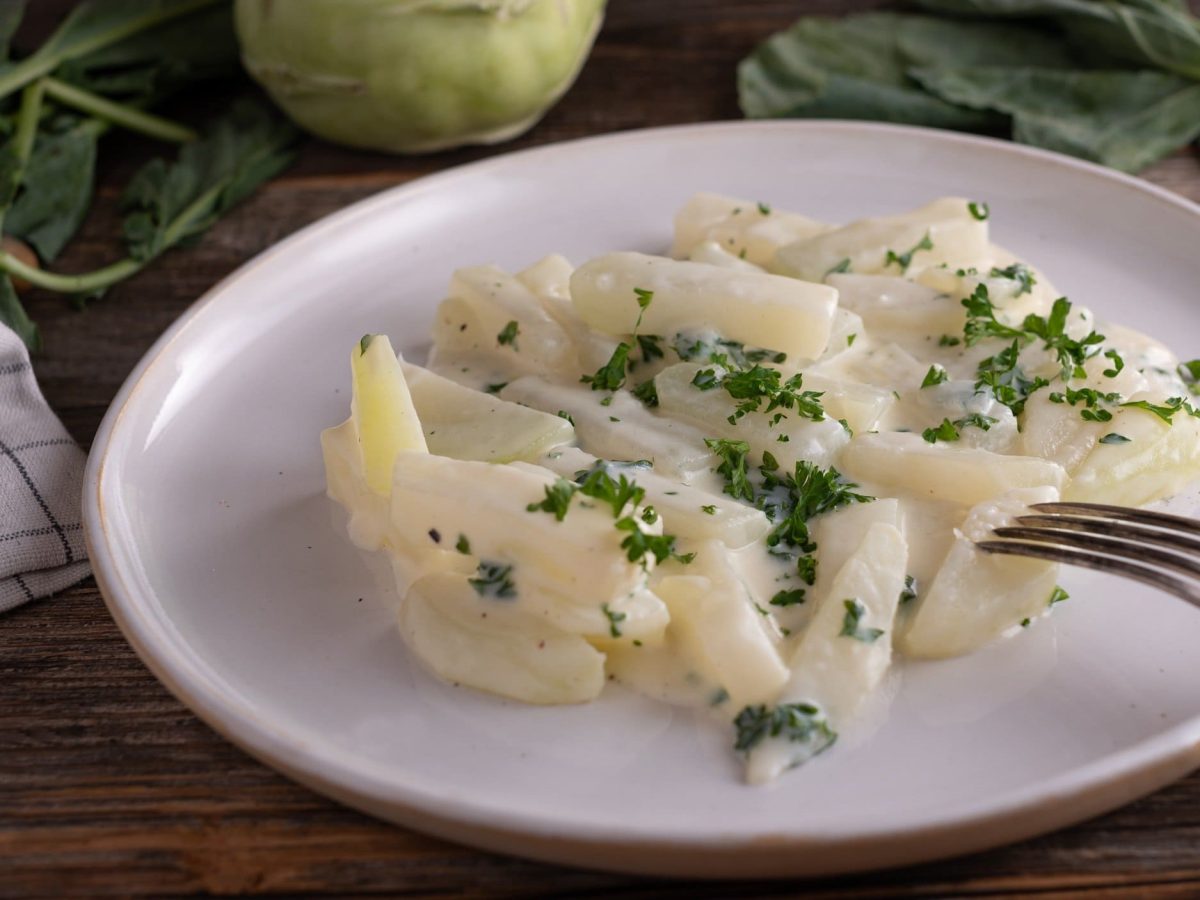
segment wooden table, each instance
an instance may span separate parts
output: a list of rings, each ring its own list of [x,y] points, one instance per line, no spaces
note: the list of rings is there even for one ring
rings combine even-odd
[[[546,866],[457,846],[372,820],[301,788],[242,754],[202,724],[152,677],[120,636],[91,580],[56,598],[29,605],[0,619],[0,896],[184,895],[199,892],[444,895],[476,894],[716,896],[797,892],[798,884],[729,885],[668,883]],[[59,298],[31,295],[27,305],[43,329],[46,347],[35,368],[50,403],[85,448],[122,380],[158,335],[215,281],[294,230],[363,197],[427,173],[500,151],[482,148],[410,160],[356,153],[311,141],[296,166],[223,221],[195,248],[172,252],[80,314]],[[612,0],[608,22],[576,87],[532,133],[501,150],[638,127],[739,117],[733,83],[734,63],[758,41],[804,12],[839,12],[878,4],[819,0],[809,2]],[[803,886],[808,895],[833,897],[1004,896],[1033,891],[1044,897],[1200,897],[1200,777],[1199,773],[1116,813],[1037,840],[948,862]],[[131,165],[118,146],[101,160],[101,203],[60,268],[84,271],[114,256],[113,200]],[[1200,201],[1200,159],[1187,150],[1144,173],[1149,180]],[[69,4],[41,0],[27,35],[42,30]]]

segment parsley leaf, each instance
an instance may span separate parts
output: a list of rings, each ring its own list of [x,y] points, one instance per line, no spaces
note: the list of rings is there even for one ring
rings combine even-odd
[[[571,500],[577,489],[576,485],[564,478],[559,477],[554,484],[544,487],[545,498],[539,502],[528,504],[526,508],[528,512],[542,511],[553,514],[557,521],[563,521],[568,511]]]
[[[949,380],[949,376],[945,368],[936,364],[931,365],[920,386],[922,389],[944,383]]]
[[[872,643],[885,633],[882,629],[861,627],[860,623],[867,610],[857,599],[846,599],[842,602],[846,610],[843,620],[843,624],[839,636],[849,637],[867,643]]]
[[[890,249],[886,250],[885,267],[894,263],[900,267],[902,273],[906,272],[911,264],[914,254],[922,250],[927,251],[934,249],[930,235],[927,231],[919,242],[906,252],[899,254]]]
[[[480,596],[488,596],[500,599],[509,599],[517,596],[515,585],[511,578],[513,565],[505,565],[498,562],[484,560],[477,565],[477,577],[469,579],[469,582]]]
[[[615,349],[608,362],[592,375],[583,375],[579,381],[590,385],[593,390],[600,390],[615,391],[622,387],[625,381],[625,374],[629,354],[632,349],[631,345],[621,341]]]
[[[751,449],[747,442],[722,439],[705,439],[705,445],[721,459],[716,471],[725,477],[724,492],[734,497],[753,503],[756,495],[747,477],[747,457]]]
[[[1056,585],[1053,590],[1048,600],[1048,606],[1052,607],[1058,603],[1069,599],[1070,595],[1060,586]]]
[[[627,613],[615,611],[611,609],[608,603],[602,603],[601,609],[609,623],[610,637],[617,638],[623,636],[619,624],[627,618]]]
[[[455,549],[460,553],[466,555],[471,555],[471,547],[468,539],[465,534],[460,533],[456,542]]]
[[[963,330],[967,346],[973,346],[981,340],[990,337],[1009,339],[1023,339],[1025,335],[1023,331],[1000,323],[995,316],[995,308],[990,299],[987,287],[982,284],[978,284],[970,297],[962,299],[961,303],[967,311],[967,320]]]
[[[989,273],[990,277],[999,277],[1018,282],[1018,289],[1014,295],[1018,297],[1026,293],[1032,293],[1032,288],[1036,283],[1036,278],[1028,267],[1022,263],[1015,263],[1005,268],[999,268],[993,267]]]
[[[736,734],[735,751],[748,752],[767,738],[781,737],[789,742],[809,745],[811,751],[809,755],[814,756],[832,745],[838,736],[831,727],[819,707],[808,703],[786,703],[771,707],[763,705],[747,706],[738,715],[733,722]]]
[[[517,339],[519,332],[519,326],[517,320],[510,320],[497,335],[497,343],[500,345],[510,345],[514,350],[518,350]]]
[[[1121,433],[1110,432],[1099,438],[1099,443],[1104,444],[1121,444],[1131,442],[1131,439]]]
[[[1166,423],[1171,424],[1174,415],[1181,410],[1194,417],[1200,418],[1200,411],[1182,397],[1173,397],[1166,400],[1161,404],[1154,404],[1145,400],[1134,401],[1121,403],[1121,407],[1129,407],[1141,409],[1156,415]]]
[[[986,202],[980,203],[972,201],[967,204],[968,211],[972,218],[978,221],[986,221],[989,217],[990,211],[989,206]]]
[[[939,441],[946,442],[952,442],[960,439],[960,435],[958,430],[954,424],[948,418],[944,418],[941,424],[935,427],[927,428],[923,430],[922,435],[923,439],[931,444]]]
[[[769,603],[776,606],[785,607],[802,604],[806,601],[806,589],[800,588],[791,590],[780,590],[770,599]]]
[[[845,257],[832,267],[825,272],[826,279],[830,275],[850,272],[851,264],[851,260],[849,257]]]
[[[1193,360],[1180,363],[1177,370],[1180,377],[1188,387],[1193,394],[1197,393],[1197,389],[1200,384],[1200,359]]]
[[[648,379],[634,387],[631,393],[648,408],[658,407],[659,401],[656,385],[653,379]]]
[[[1018,365],[1020,346],[1019,340],[1014,339],[1011,345],[998,353],[981,361],[977,368],[976,390],[987,386],[997,401],[1006,406],[1018,417],[1021,413],[1029,396],[1040,388],[1048,386],[1049,382],[1040,376],[1030,379]]]

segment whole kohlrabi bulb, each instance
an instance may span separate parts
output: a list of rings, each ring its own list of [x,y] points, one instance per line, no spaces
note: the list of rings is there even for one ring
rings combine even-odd
[[[305,129],[330,140],[354,146],[403,153],[425,152],[471,143],[491,143],[512,138],[530,128],[571,85],[584,62],[603,17],[604,0],[236,0],[235,12],[244,65],[281,108]]]

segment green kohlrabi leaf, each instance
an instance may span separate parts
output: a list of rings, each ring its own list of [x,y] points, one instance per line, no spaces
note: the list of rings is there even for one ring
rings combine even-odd
[[[74,8],[62,23],[34,54],[19,62],[0,69],[0,97],[7,96],[41,76],[50,74],[64,62],[98,52],[146,30],[209,7],[228,5],[228,0],[85,0]]]
[[[1048,18],[1057,22],[1076,46],[1121,61],[1157,67],[1173,73],[1200,80],[1200,20],[1190,14],[1185,4],[1171,0],[915,0],[920,6],[934,11],[985,17]]]
[[[26,4],[25,0],[0,0],[0,63],[7,60],[9,55],[9,45],[12,37],[22,20]]]
[[[0,322],[13,330],[32,352],[40,349],[40,336],[36,325],[28,316],[22,306],[10,279],[6,274],[0,272]]]
[[[38,137],[24,173],[21,192],[5,216],[4,231],[24,240],[34,247],[44,263],[55,259],[83,221],[91,202],[99,129],[94,122],[83,122],[60,133],[42,133]]]
[[[143,264],[171,246],[199,235],[232,206],[244,199],[257,185],[281,171],[292,161],[298,132],[278,114],[257,101],[236,102],[228,114],[218,121],[201,141],[183,146],[176,162],[167,163],[159,158],[150,162],[134,175],[121,200],[126,213],[124,232],[131,259]]]
[[[983,67],[971,69],[916,69],[911,73],[925,87],[945,101],[978,110],[992,110],[1013,116],[1013,137],[1019,141],[1095,161],[1126,171],[1135,172],[1200,136],[1200,83],[1153,71],[1058,71],[1028,68]]]
[[[55,77],[89,91],[110,96],[118,95],[126,102],[154,102],[167,93],[205,79],[231,75],[238,71],[238,51],[229,5],[222,5],[201,9],[190,15],[174,19],[78,58],[66,60],[55,72]]]
[[[906,17],[885,13],[860,15],[840,20],[806,18],[768,39],[740,64],[738,72],[739,101],[744,114],[753,118],[794,116],[860,118],[970,130],[991,130],[1003,125],[1004,120],[990,113],[956,107],[923,91],[906,73],[913,61],[904,53],[899,32]],[[923,37],[913,34],[912,41],[921,45]]]

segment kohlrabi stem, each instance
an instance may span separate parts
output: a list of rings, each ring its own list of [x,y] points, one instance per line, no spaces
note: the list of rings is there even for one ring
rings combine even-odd
[[[36,137],[40,118],[44,91],[44,83],[38,80],[24,90],[18,112],[13,139],[16,159],[16,170],[12,177],[15,193],[19,188],[24,176],[24,171],[31,154]],[[0,205],[0,233],[3,229],[3,222],[8,204]]]
[[[135,273],[141,268],[142,264],[132,259],[126,259],[103,268],[82,275],[63,275],[49,272],[29,266],[8,252],[0,252],[0,269],[10,275],[28,282],[33,285],[53,291],[70,294],[88,294],[105,288]]]
[[[44,85],[47,96],[61,103],[116,125],[165,141],[184,143],[196,140],[198,136],[195,131],[177,123],[142,111],[131,106],[114,102],[96,94],[75,87],[52,77],[47,77],[36,83]]]
[[[27,265],[10,253],[0,251],[0,270],[44,289],[69,294],[88,294],[103,290],[136,273],[151,261],[152,257],[141,260],[128,258],[91,272],[74,275],[65,275],[49,272]],[[163,232],[162,248],[167,249],[186,236],[212,206],[223,190],[228,186],[230,179],[225,178],[197,198],[172,221]]]
[[[69,34],[77,14],[87,8],[79,6],[37,52],[0,74],[0,98],[8,95],[39,78],[52,72],[64,61],[80,57],[116,43],[139,32],[204,8],[222,3],[226,0],[179,0],[179,2],[163,7],[151,7],[144,12],[82,39],[58,41],[59,35]]]

